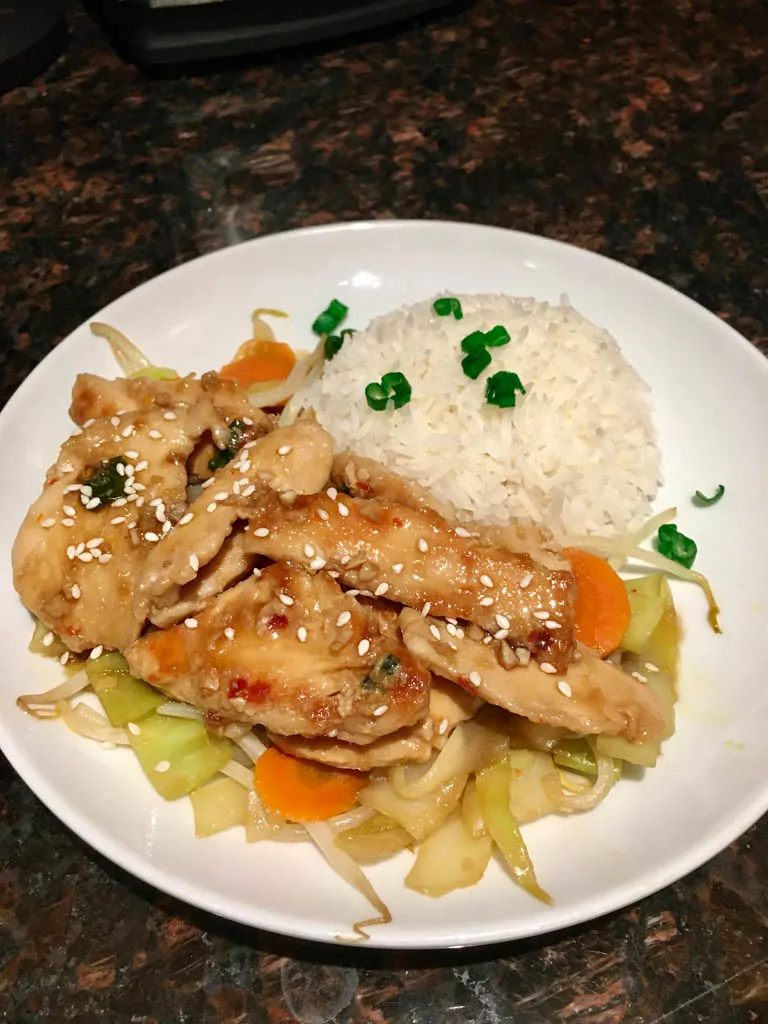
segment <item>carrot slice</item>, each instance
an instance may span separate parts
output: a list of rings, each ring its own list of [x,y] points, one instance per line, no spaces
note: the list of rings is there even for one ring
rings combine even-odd
[[[254,768],[254,781],[256,790],[267,808],[279,816],[295,822],[322,820],[347,811],[354,805],[358,792],[367,784],[367,777],[359,773],[334,768],[293,757],[271,746],[258,759]]]
[[[598,653],[601,657],[605,657],[618,647],[629,624],[631,614],[628,596],[622,579],[604,559],[577,548],[566,548],[564,554],[569,561],[579,590],[574,605],[574,631],[578,640]]]
[[[260,340],[247,342],[239,347],[236,359],[219,370],[219,377],[235,380],[240,387],[247,388],[255,383],[284,380],[289,376],[296,362],[295,354],[290,346],[281,342]]]

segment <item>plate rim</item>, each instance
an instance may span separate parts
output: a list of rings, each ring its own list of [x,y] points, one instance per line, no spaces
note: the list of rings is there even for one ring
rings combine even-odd
[[[442,231],[446,229],[513,236],[523,243],[568,250],[572,258],[603,261],[633,279],[648,283],[682,303],[689,314],[715,321],[723,336],[747,353],[768,383],[768,358],[727,322],[690,297],[653,276],[610,257],[558,239],[483,223],[435,219],[387,219],[343,221],[262,235],[200,255],[176,265],[126,291],[79,324],[51,348],[19,386],[0,412],[0,422],[10,415],[36,385],[45,365],[72,344],[72,339],[96,316],[107,315],[117,304],[158,287],[167,276],[181,273],[203,260],[211,264],[243,247],[251,248],[308,236],[335,235],[351,231],[394,232],[406,230]],[[502,918],[492,927],[477,928],[477,934],[462,942],[448,942],[441,934],[409,940],[373,930],[365,948],[412,950],[472,948],[556,933],[567,928],[597,920],[652,895],[692,873],[746,832],[768,811],[768,782],[763,791],[741,802],[736,812],[686,853],[663,861],[641,884],[632,879],[609,890],[615,899],[583,897],[554,924],[542,918],[517,931],[514,918]],[[1,748],[12,767],[31,791],[61,823],[96,851],[130,875],[191,906],[242,925],[298,939],[343,946],[332,934],[332,926],[326,929],[292,915],[259,910],[252,902],[243,907],[257,910],[262,919],[258,923],[229,898],[217,898],[215,892],[175,877],[146,857],[139,856],[110,835],[67,799],[62,799],[9,735]]]

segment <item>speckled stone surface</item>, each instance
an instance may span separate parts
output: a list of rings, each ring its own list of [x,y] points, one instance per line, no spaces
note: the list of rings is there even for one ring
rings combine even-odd
[[[768,353],[765,246],[768,187],[768,8],[758,0],[482,1],[393,29],[197,77],[150,79],[119,59],[83,11],[70,7],[73,40],[67,55],[34,84],[0,97],[0,398],[4,401],[56,341],[110,300],[175,264],[241,239],[298,226],[365,217],[416,217],[465,219],[518,228],[573,242],[635,266],[673,285],[716,312]],[[55,820],[3,762],[0,771],[0,1016],[14,1024],[42,1021],[131,1024],[349,1024],[502,1024],[659,1024],[768,1022],[768,822],[764,821],[699,872],[635,907],[569,933],[501,948],[428,955],[346,951],[295,943],[229,925],[163,897],[103,861]]]

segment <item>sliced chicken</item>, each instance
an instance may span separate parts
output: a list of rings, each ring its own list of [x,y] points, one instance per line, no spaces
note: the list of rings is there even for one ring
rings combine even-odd
[[[283,503],[294,500],[296,495],[314,492],[327,483],[331,468],[333,442],[327,432],[313,420],[301,420],[292,426],[277,430],[247,444],[229,464],[218,470],[204,486],[202,492],[189,508],[180,524],[149,556],[142,567],[138,588],[143,612],[158,626],[177,620],[186,611],[181,589],[193,582],[200,571],[217,557],[241,514],[241,501],[256,491],[267,491],[284,511],[288,506]],[[237,559],[245,558],[243,548],[237,547]]]
[[[386,501],[404,505],[415,510],[433,510],[448,520],[453,518],[452,510],[420,485],[407,480],[377,461],[361,456],[346,450],[335,457],[332,472],[332,482],[339,489],[353,497],[366,498],[376,498]]]
[[[438,620],[427,619],[410,609],[402,609],[400,620],[405,645],[435,673],[444,676],[486,701],[535,722],[564,728],[581,735],[591,734],[624,735],[631,743],[658,738],[664,729],[664,720],[658,698],[649,688],[610,663],[586,653],[563,672],[546,673],[540,665],[521,658],[528,663],[509,668],[502,666],[494,646],[449,634]],[[439,640],[433,633],[433,627],[440,635]]]
[[[170,407],[155,404],[97,420],[66,441],[54,466],[49,470],[42,495],[31,507],[17,535],[12,556],[15,585],[25,605],[77,652],[99,645],[121,649],[137,636],[144,620],[142,609],[134,607],[134,589],[139,570],[149,555],[186,511],[187,459],[203,433],[227,428],[225,420],[203,390],[198,389],[198,402]],[[109,488],[99,501],[100,484]]]
[[[273,565],[221,594],[195,618],[165,630],[147,633],[125,652],[131,671],[172,697],[205,710],[212,724],[234,721],[260,724],[279,734],[335,738],[363,745],[422,720],[428,708],[430,677],[404,647],[380,636],[374,616],[344,593],[326,574],[313,575],[286,565]]]
[[[516,554],[504,548],[479,542],[429,509],[419,511],[397,504],[327,494],[300,497],[287,508],[273,494],[252,495],[247,547],[273,560],[291,561],[337,573],[347,586],[445,617],[467,620],[499,637],[511,639],[529,649],[537,659],[562,671],[570,661],[575,647],[572,626],[575,583],[569,571],[545,569],[526,554]]]
[[[381,738],[365,746],[328,739],[308,739],[303,737],[269,734],[270,739],[283,750],[296,756],[348,769],[364,771],[409,763],[426,763],[435,749],[441,749],[458,724],[471,718],[482,701],[447,681],[434,678],[430,692],[428,716],[423,722]]]

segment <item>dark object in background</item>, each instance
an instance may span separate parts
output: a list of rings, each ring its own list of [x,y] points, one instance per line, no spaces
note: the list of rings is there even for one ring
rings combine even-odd
[[[68,36],[62,0],[0,0],[0,93],[29,82],[53,62],[65,48]]]
[[[446,5],[452,0],[201,0],[92,0],[92,6],[99,14],[116,47],[130,59],[144,65],[170,64],[212,60],[311,42],[367,29]]]

